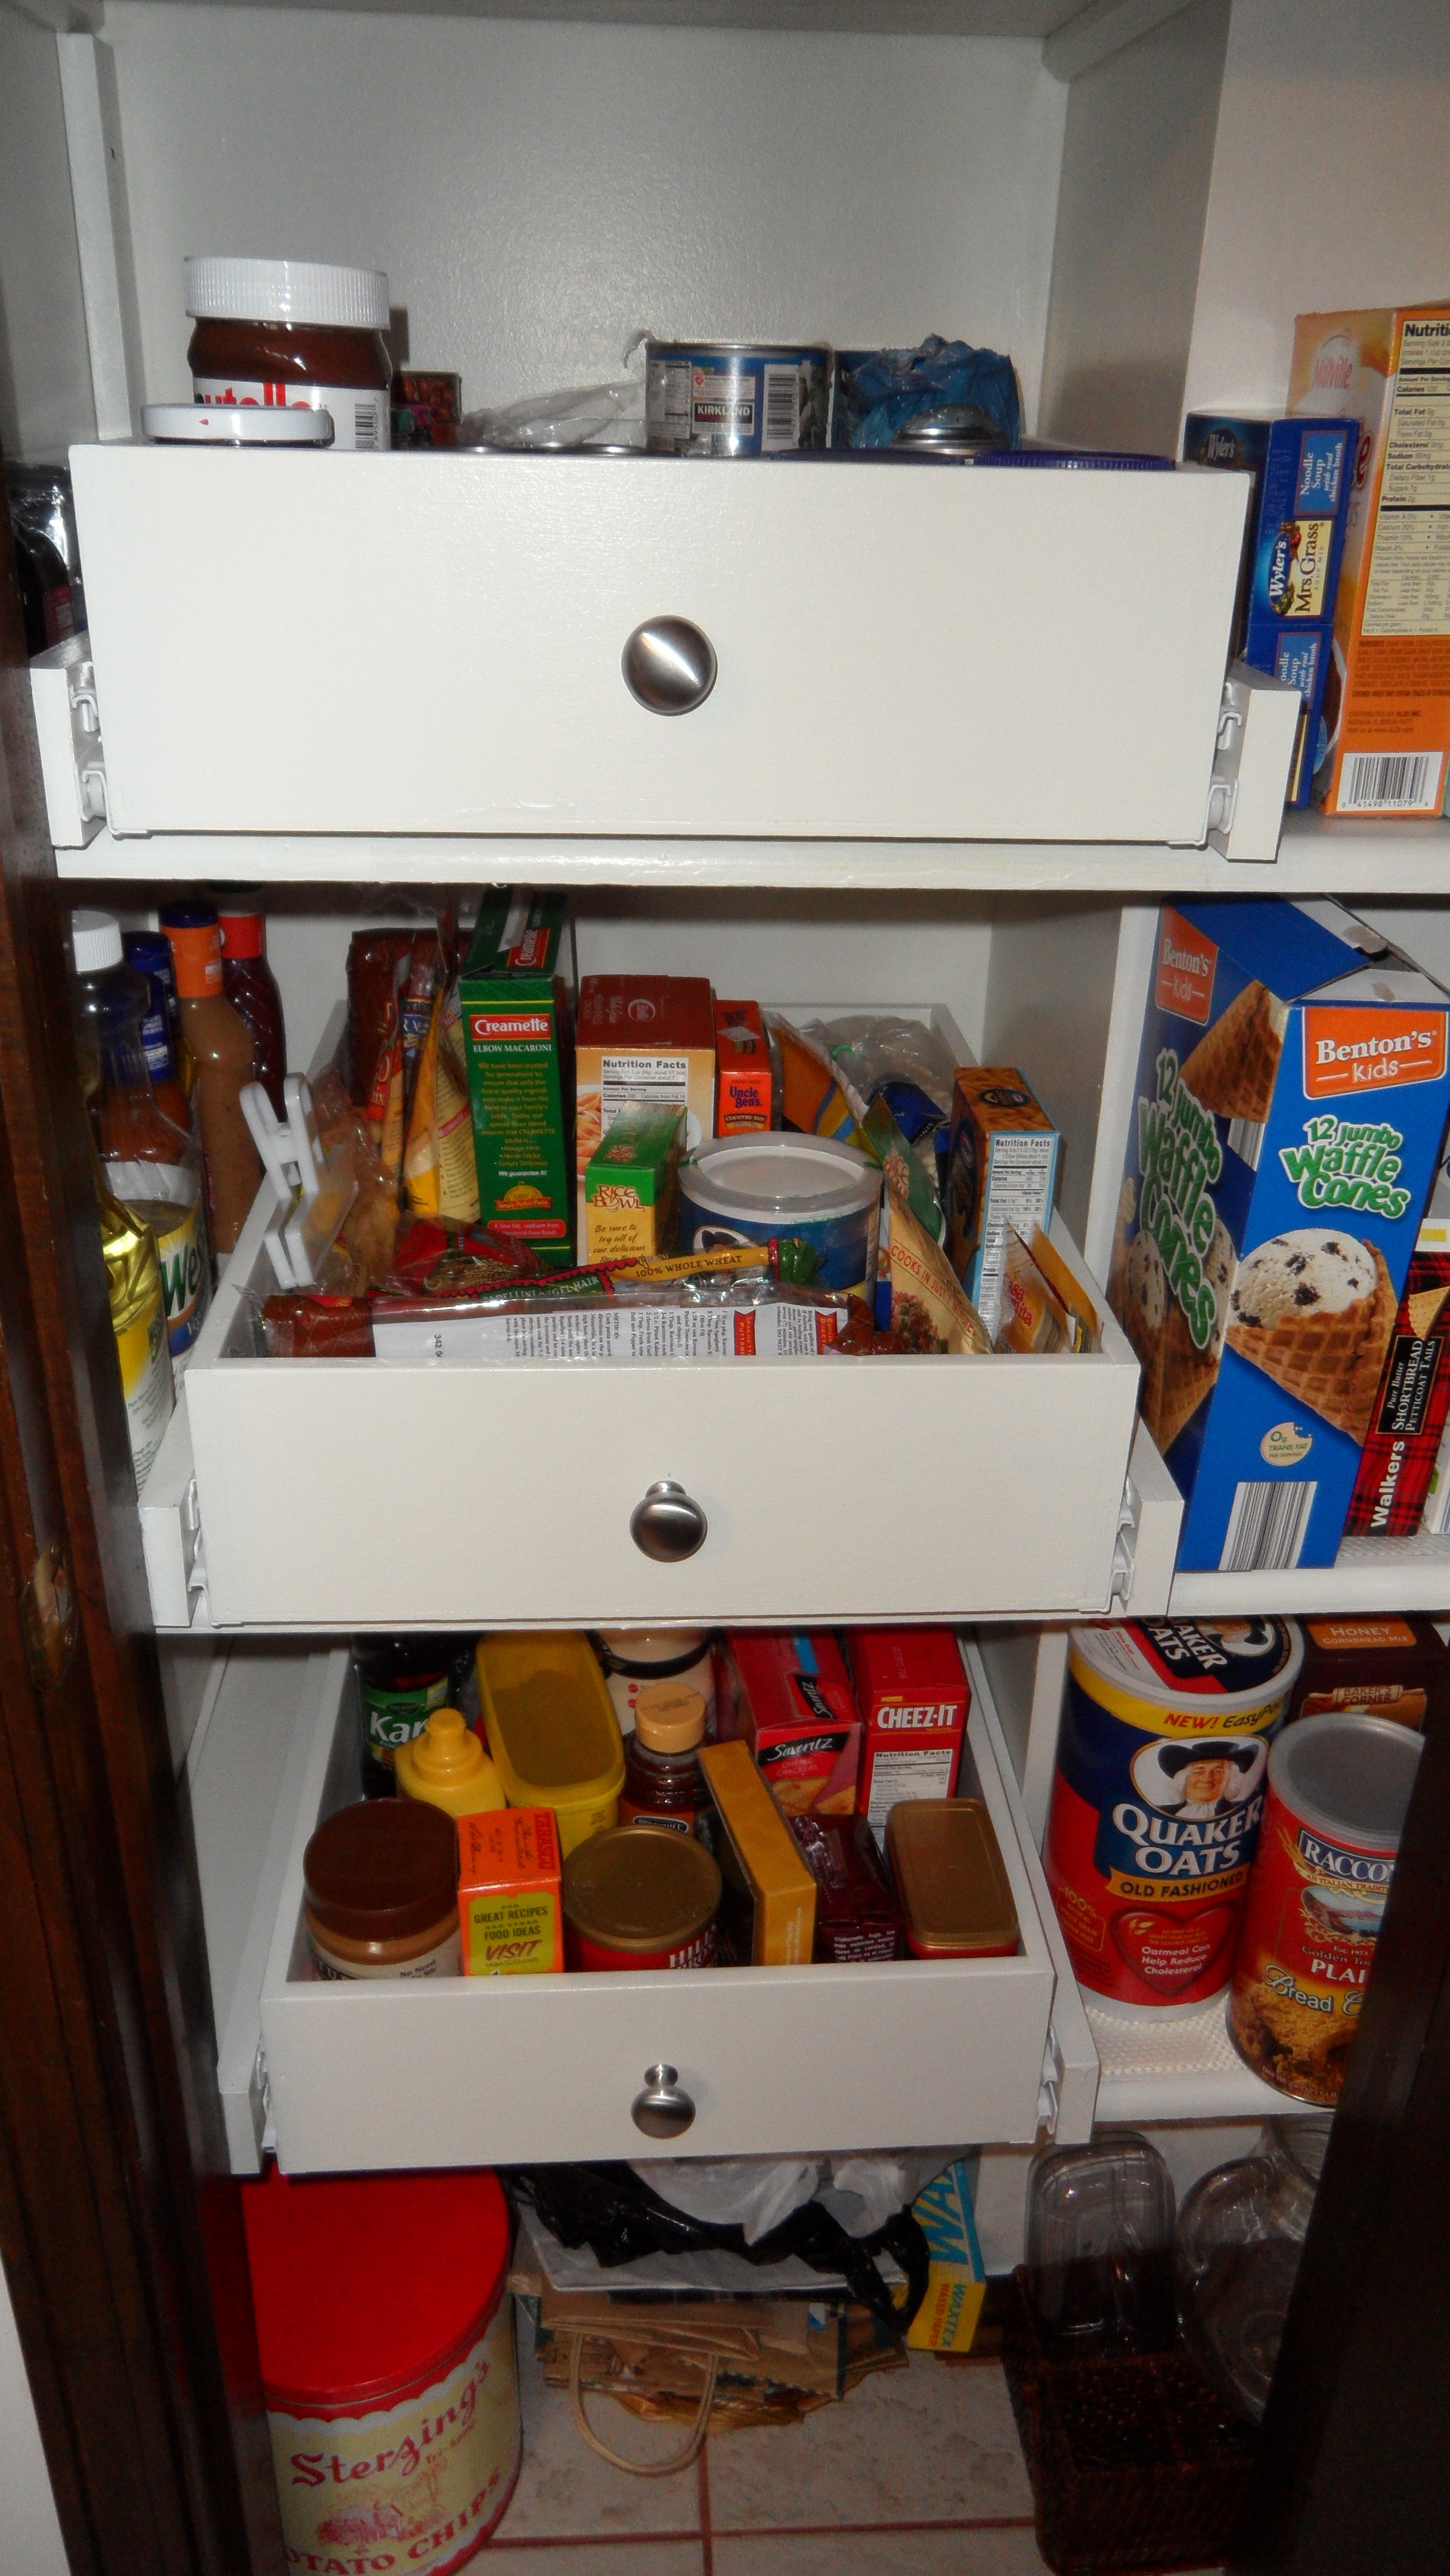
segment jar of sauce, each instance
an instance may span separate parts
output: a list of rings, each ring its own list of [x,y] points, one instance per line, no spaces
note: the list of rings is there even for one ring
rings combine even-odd
[[[609,1828],[578,1845],[564,1860],[562,1888],[567,1966],[578,1971],[679,1970],[714,1966],[717,1955],[716,1919],[722,1891],[721,1873],[712,1857],[693,1836],[666,1831],[650,1823]]]
[[[386,1803],[362,1801],[334,1812],[313,1834],[304,1853],[304,1911],[310,1950],[318,1975],[326,1980],[419,1979],[462,1974],[458,1890],[457,1825],[440,1807],[411,1799]]]
[[[698,1761],[698,1748],[705,1735],[705,1703],[700,1691],[676,1680],[643,1684],[635,1698],[635,1732],[625,1742],[625,1776],[619,1804],[619,1823],[648,1822],[710,1842],[709,1818],[713,1808]]]
[[[187,352],[197,404],[323,409],[332,414],[335,450],[381,450],[389,447],[391,365],[384,335],[390,320],[388,278],[377,270],[294,260],[207,256],[184,261],[185,310],[197,322]]]

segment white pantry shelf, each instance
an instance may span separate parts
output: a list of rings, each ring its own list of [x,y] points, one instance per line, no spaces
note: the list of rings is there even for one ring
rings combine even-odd
[[[1097,2008],[1092,1997],[1083,1991],[1088,2023],[1101,2068],[1096,2116],[1099,2123],[1120,2122],[1136,2125],[1278,2117],[1311,2111],[1317,2106],[1297,2102],[1261,2082],[1240,2059],[1227,2034],[1224,1999],[1216,1999],[1184,2019],[1150,2023],[1118,2017]]]
[[[116,838],[105,827],[84,847],[56,851],[63,879],[197,882],[241,878],[253,883],[414,884],[517,882],[574,886],[741,887],[762,890],[1083,892],[1151,897],[1160,893],[1434,897],[1450,894],[1450,824],[1441,818],[1409,823],[1359,823],[1306,813],[1287,816],[1278,861],[1261,865],[1226,862],[1214,849],[1080,842],[651,839],[647,838],[175,833]]]
[[[1450,1610],[1450,1538],[1421,1532],[1401,1539],[1362,1537],[1343,1540],[1333,1566],[1230,1575],[1213,1571],[1178,1571],[1173,1578],[1168,1609],[1176,1616],[1263,1613],[1294,1616],[1319,1613],[1366,1614],[1382,1611],[1440,1613]]]

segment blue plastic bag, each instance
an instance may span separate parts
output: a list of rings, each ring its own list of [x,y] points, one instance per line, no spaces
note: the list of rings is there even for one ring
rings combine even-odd
[[[999,352],[929,335],[916,350],[884,350],[842,360],[842,384],[849,444],[856,448],[888,448],[903,427],[921,414],[948,405],[973,405],[1002,431],[1012,449],[1018,447],[1022,432],[1020,395],[1013,361]]]

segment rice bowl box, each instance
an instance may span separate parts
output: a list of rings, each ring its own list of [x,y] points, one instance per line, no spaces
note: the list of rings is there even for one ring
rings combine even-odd
[[[1186,1503],[1178,1565],[1238,1572],[1334,1562],[1450,1103],[1446,992],[1341,906],[1252,899],[1163,907],[1159,916],[1110,1273],[1108,1298],[1143,1367],[1140,1411]]]
[[[832,1138],[771,1131],[730,1136],[703,1143],[680,1163],[678,1175],[678,1244],[684,1254],[757,1244],[777,1250],[781,1276],[787,1283],[874,1298],[882,1179],[881,1169],[865,1152]]]

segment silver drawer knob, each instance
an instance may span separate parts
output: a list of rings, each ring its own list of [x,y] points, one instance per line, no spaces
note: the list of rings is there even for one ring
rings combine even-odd
[[[630,1517],[630,1533],[637,1547],[651,1559],[665,1563],[681,1562],[697,1552],[708,1534],[706,1514],[679,1483],[665,1478],[652,1484]]]
[[[632,2101],[631,2112],[635,2125],[647,2136],[664,2139],[677,2137],[692,2126],[697,2106],[679,2084],[677,2068],[661,2062],[645,2070],[645,2089]]]
[[[717,658],[707,636],[689,620],[666,615],[645,621],[630,634],[621,659],[625,683],[642,708],[669,717],[690,711],[703,703],[714,687],[718,670]]]

